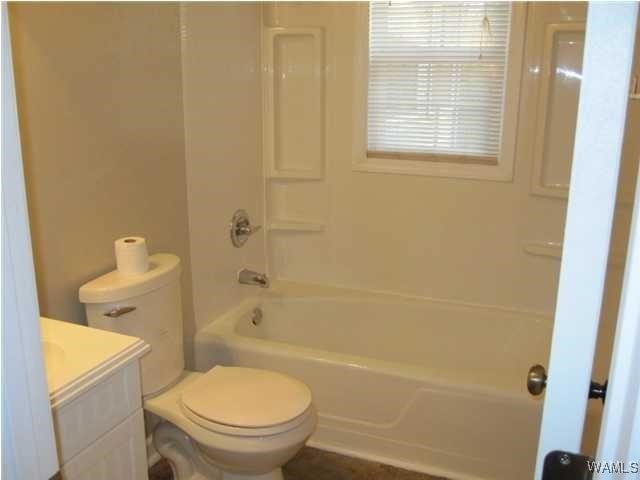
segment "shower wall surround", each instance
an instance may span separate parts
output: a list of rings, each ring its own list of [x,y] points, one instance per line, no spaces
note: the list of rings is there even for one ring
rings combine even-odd
[[[259,62],[260,6],[252,3],[186,3],[181,6],[182,60],[188,208],[192,258],[193,290],[196,324],[198,329],[246,297],[255,293],[255,287],[237,284],[237,271],[243,268],[265,271],[263,230],[252,236],[242,248],[233,248],[229,236],[229,223],[235,210],[241,208],[246,209],[255,225],[260,224],[263,210],[263,189],[260,150],[260,81]]]
[[[552,96],[553,83],[541,94],[543,64],[551,68],[558,57],[569,65],[581,62],[581,38],[587,4],[529,4],[523,70],[517,134],[517,149],[513,181],[504,182],[353,171],[354,139],[365,126],[356,116],[354,99],[366,85],[355,84],[357,69],[366,68],[366,58],[359,58],[359,42],[366,41],[366,4],[272,3],[263,6],[263,67],[265,178],[269,235],[268,261],[271,274],[277,278],[500,306],[551,313],[554,308],[567,194],[560,188],[550,196],[539,188],[540,182],[569,183],[570,151],[550,135],[538,134],[546,153],[534,168],[536,128],[565,121],[560,115],[567,109]],[[628,210],[625,206],[631,197],[639,142],[629,138],[626,156],[627,174],[622,177],[620,205],[613,249],[615,258],[623,259]],[[557,82],[577,98],[579,68],[573,77],[557,77]],[[566,26],[577,40],[568,51],[563,34]],[[550,104],[545,117],[539,123],[541,104]],[[295,115],[296,109],[304,109],[306,116]]]

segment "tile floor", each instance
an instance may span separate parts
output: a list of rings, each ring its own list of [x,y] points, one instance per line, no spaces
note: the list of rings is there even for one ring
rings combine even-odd
[[[447,479],[409,471],[383,464],[358,459],[316,449],[309,447],[305,447],[289,462],[283,468],[284,480],[445,480]],[[149,480],[173,480],[171,469],[165,461],[161,461],[150,470]]]

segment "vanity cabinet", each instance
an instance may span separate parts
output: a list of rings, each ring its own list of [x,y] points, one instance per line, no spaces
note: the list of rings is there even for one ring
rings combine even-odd
[[[139,376],[139,367],[136,359],[123,367],[69,403],[53,411],[53,418],[62,476],[66,480],[99,480],[118,479],[147,480],[146,445]]]
[[[149,346],[139,339],[81,326],[59,322],[42,326],[43,340],[56,348],[44,348],[57,449],[60,466],[60,477],[64,480],[148,480],[146,442],[142,404],[139,363],[139,358],[149,350]]]

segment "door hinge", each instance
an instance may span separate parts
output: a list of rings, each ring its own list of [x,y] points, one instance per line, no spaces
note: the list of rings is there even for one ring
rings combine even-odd
[[[593,460],[591,457],[564,451],[555,450],[548,453],[545,458],[542,476],[542,480],[592,480],[593,476],[593,471],[590,467]]]

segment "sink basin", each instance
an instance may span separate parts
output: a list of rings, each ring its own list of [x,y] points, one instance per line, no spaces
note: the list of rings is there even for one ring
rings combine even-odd
[[[46,370],[47,383],[58,372],[64,363],[66,355],[63,348],[59,345],[51,341],[43,340],[42,345],[43,353]]]

